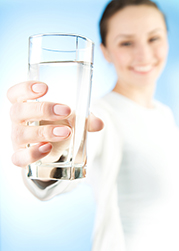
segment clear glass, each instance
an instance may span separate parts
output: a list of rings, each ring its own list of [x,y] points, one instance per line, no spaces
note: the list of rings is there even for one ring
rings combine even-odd
[[[27,177],[34,179],[52,179],[50,180],[65,179],[71,180],[73,179],[85,177],[86,173],[87,153],[86,155],[87,124],[88,120],[91,91],[93,64],[93,57],[94,45],[92,41],[84,37],[73,34],[42,34],[38,35],[32,36],[29,39],[29,80],[36,80],[44,82],[48,85],[49,88],[47,94],[43,97],[36,100],[36,102],[47,101],[49,102],[65,104],[70,106],[72,113],[65,119],[57,122],[51,121],[40,121],[28,122],[28,126],[42,126],[50,124],[67,125],[72,128],[72,132],[71,137],[62,144],[61,142],[51,142],[53,146],[51,153],[40,160],[28,166]]]

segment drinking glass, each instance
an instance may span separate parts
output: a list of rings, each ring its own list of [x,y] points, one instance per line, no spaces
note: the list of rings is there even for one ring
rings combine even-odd
[[[29,80],[45,82],[49,86],[47,94],[35,101],[36,102],[46,101],[51,102],[65,104],[71,108],[71,114],[66,118],[57,122],[51,121],[38,121],[28,122],[28,126],[45,126],[49,124],[67,125],[72,129],[72,133],[69,139],[63,142],[52,142],[52,150],[47,156],[36,162],[27,166],[27,176],[32,179],[51,180],[56,180],[60,179],[67,180],[71,180],[84,177],[86,176],[86,171],[87,155],[86,151],[87,139],[87,131],[89,110],[91,91],[93,64],[93,58],[94,44],[89,38],[74,34],[56,34],[42,34],[31,36],[29,39]]]

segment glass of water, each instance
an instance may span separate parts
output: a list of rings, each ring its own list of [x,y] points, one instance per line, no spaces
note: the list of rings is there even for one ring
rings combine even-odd
[[[49,86],[47,94],[35,101],[36,102],[46,101],[51,102],[65,104],[71,108],[71,113],[66,119],[58,121],[40,121],[28,122],[28,126],[42,126],[50,124],[67,125],[72,129],[72,133],[69,139],[64,142],[52,142],[52,150],[47,156],[36,162],[31,164],[27,168],[27,176],[33,179],[50,180],[56,180],[60,179],[69,180],[85,177],[86,173],[86,165],[87,161],[86,150],[87,127],[90,101],[92,78],[93,66],[93,57],[94,45],[92,41],[82,36],[74,34],[42,34],[31,36],[29,39],[29,80],[35,80],[43,82]]]

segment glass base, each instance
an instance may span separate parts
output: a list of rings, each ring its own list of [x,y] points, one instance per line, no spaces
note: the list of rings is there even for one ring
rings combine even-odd
[[[56,163],[52,165],[44,164],[39,165],[35,164],[29,165],[27,168],[27,177],[31,179],[48,180],[72,180],[86,177],[86,166],[74,167],[64,167],[58,166],[60,165]]]

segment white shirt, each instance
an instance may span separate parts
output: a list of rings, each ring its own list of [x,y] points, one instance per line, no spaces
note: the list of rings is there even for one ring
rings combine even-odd
[[[122,160],[120,164],[119,172],[117,178],[118,202],[127,251],[158,250],[179,250],[179,241],[175,239],[179,232],[177,229],[179,226],[179,211],[175,210],[179,207],[179,188],[178,184],[179,174],[179,135],[178,130],[175,124],[171,110],[155,100],[153,109],[148,109],[139,105],[127,98],[119,94],[112,92],[105,97],[106,101],[112,105],[114,109],[114,115],[118,118],[119,138],[122,134]]]
[[[94,191],[97,207],[93,235],[93,244],[92,251],[124,251],[126,246],[126,251],[130,251],[167,250],[178,251],[178,233],[177,229],[179,225],[178,218],[178,184],[179,170],[178,153],[179,149],[178,144],[179,140],[178,131],[174,122],[173,115],[169,108],[158,102],[154,102],[156,108],[152,109],[147,109],[124,97],[116,93],[111,92],[94,104],[94,114],[102,118],[105,124],[105,128],[100,132],[90,134],[88,152],[89,157],[88,162],[88,170],[86,182],[90,184]],[[39,199],[49,199],[56,195],[73,189],[80,181],[60,181],[44,189],[40,188],[26,179],[27,186]]]

